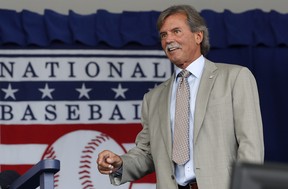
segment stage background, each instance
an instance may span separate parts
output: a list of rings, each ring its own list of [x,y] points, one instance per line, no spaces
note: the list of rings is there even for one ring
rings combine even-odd
[[[33,56],[33,50],[64,50],[66,51],[57,57],[64,57],[69,54],[69,50],[103,50],[112,51],[111,57],[115,57],[118,51],[124,51],[128,54],[135,51],[148,51],[150,55],[146,58],[158,58],[162,59],[163,55],[158,51],[161,50],[157,31],[155,25],[159,12],[155,11],[146,11],[138,12],[124,11],[120,13],[112,13],[105,10],[98,10],[95,14],[83,15],[71,11],[66,15],[50,10],[45,10],[44,15],[25,10],[18,12],[11,10],[0,10],[0,46],[2,67],[0,67],[0,88],[1,105],[18,102],[16,93],[8,95],[9,83],[17,82],[5,76],[3,66],[7,58],[23,57],[27,59],[30,55],[18,52],[22,49],[32,51],[33,58],[44,56],[36,53]],[[207,56],[212,61],[243,65],[251,70],[257,81],[259,92],[264,130],[265,148],[265,162],[283,162],[288,163],[288,152],[286,152],[288,128],[286,121],[288,110],[288,101],[286,96],[288,77],[288,15],[274,11],[265,12],[258,9],[254,9],[237,14],[227,10],[220,13],[210,10],[202,10],[201,13],[206,20],[210,32],[211,50]],[[105,133],[119,144],[128,144],[124,151],[129,148],[141,127],[137,119],[132,123],[116,123],[117,129],[108,123],[90,123],[71,125],[65,125],[56,123],[39,125],[32,122],[28,124],[11,124],[3,119],[4,113],[8,109],[1,108],[1,142],[0,149],[1,155],[0,159],[1,169],[15,169],[22,173],[33,164],[13,164],[4,162],[2,155],[7,156],[7,145],[23,144],[44,145],[50,145],[62,136],[76,130],[92,130]],[[155,181],[153,176],[144,179],[139,183],[151,183]],[[149,81],[151,85],[145,88],[149,89],[161,80]],[[138,92],[137,103],[146,91]],[[32,152],[34,148],[26,148],[28,152]],[[113,80],[116,84],[124,81]],[[37,100],[45,102],[50,99]],[[117,108],[115,114],[120,115]],[[140,52],[137,56],[143,58]],[[21,156],[17,157],[21,163]],[[164,78],[169,77],[167,73]],[[20,99],[19,103],[25,101]],[[126,56],[124,52],[121,56]],[[137,69],[137,73],[142,72]],[[77,139],[81,141],[81,136]],[[34,161],[39,160],[34,157]],[[139,78],[137,82],[141,83]],[[16,95],[14,100],[13,94]]]

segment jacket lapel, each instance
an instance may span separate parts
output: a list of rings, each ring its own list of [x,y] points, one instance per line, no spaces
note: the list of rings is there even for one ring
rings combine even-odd
[[[194,132],[193,136],[194,140],[194,144],[195,144],[199,132],[204,118],[209,98],[213,84],[217,76],[217,68],[215,64],[210,61],[206,59],[205,60],[205,64],[204,68],[199,87],[196,99],[195,110]]]
[[[159,107],[159,115],[161,131],[163,140],[166,145],[167,152],[171,159],[172,151],[172,139],[170,121],[170,108],[171,92],[173,84],[174,78],[174,73],[171,78],[166,82],[164,87],[160,94],[162,98],[160,98]]]

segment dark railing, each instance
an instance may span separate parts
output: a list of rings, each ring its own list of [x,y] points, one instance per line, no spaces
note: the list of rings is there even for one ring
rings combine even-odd
[[[54,174],[58,172],[60,169],[60,162],[59,160],[51,159],[44,159],[46,160],[42,160],[35,165],[26,172],[15,181],[12,184],[9,189],[32,189],[36,188],[40,185],[40,189],[53,189],[54,187]]]

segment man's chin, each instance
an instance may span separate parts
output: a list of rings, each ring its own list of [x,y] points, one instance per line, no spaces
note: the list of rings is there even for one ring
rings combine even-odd
[[[170,59],[171,62],[176,66],[182,69],[182,67],[185,65],[183,64],[178,60],[174,60],[176,59],[172,60]]]

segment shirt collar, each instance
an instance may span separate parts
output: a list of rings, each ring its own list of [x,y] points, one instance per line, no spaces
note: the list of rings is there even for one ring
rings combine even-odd
[[[187,70],[197,78],[200,78],[201,77],[204,66],[204,64],[205,60],[203,55],[201,55],[201,56],[191,63],[186,69]],[[175,66],[175,76],[176,76],[183,70]]]

